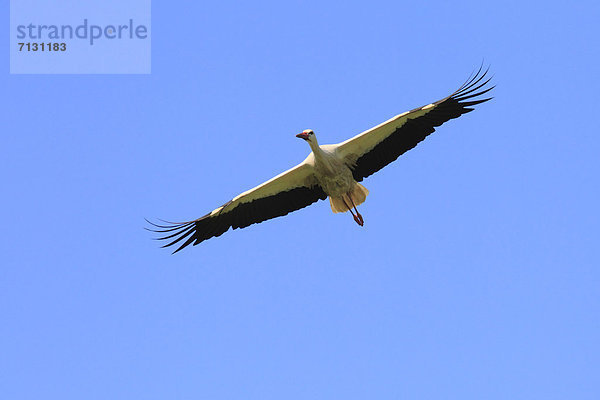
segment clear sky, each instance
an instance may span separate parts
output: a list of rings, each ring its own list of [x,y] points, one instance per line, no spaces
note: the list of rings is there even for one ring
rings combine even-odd
[[[348,2],[153,2],[151,75],[9,75],[8,43],[5,39],[2,108],[2,223],[0,293],[0,398],[14,399],[599,399],[600,391],[600,304],[598,91],[600,6],[597,1],[564,2],[396,1]],[[360,229],[348,214],[332,214],[327,201],[244,230],[233,231],[172,256],[144,230],[144,219],[191,220],[304,159],[309,146],[293,136],[306,128],[314,129],[322,144],[339,142],[404,111],[442,98],[457,88],[484,59],[495,75],[495,99],[462,118],[450,121],[413,150],[363,182],[371,193],[361,209],[366,225]]]

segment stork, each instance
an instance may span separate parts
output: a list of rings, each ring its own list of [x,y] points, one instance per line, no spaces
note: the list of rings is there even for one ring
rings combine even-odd
[[[147,221],[154,226],[150,230],[160,234],[158,239],[167,241],[163,248],[179,244],[173,254],[191,244],[196,245],[210,238],[220,236],[231,228],[236,229],[284,215],[329,197],[330,206],[334,213],[350,212],[358,226],[364,226],[364,219],[356,207],[364,202],[369,192],[360,182],[365,178],[378,171],[421,142],[439,126],[451,119],[456,118],[473,110],[472,106],[485,102],[491,99],[478,97],[495,88],[487,86],[491,78],[486,78],[488,70],[482,72],[481,68],[452,94],[440,100],[398,115],[341,143],[330,145],[319,145],[314,130],[307,129],[295,136],[308,143],[312,151],[303,162],[265,182],[240,194],[221,206],[193,221],[160,225]]]

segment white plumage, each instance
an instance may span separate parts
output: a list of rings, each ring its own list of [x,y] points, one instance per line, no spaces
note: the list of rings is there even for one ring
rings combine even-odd
[[[303,162],[254,188],[242,193],[220,207],[193,221],[163,225],[152,224],[154,231],[162,235],[159,239],[168,241],[165,247],[181,243],[175,252],[191,244],[195,245],[209,238],[221,235],[229,229],[243,228],[252,224],[283,215],[329,197],[331,208],[334,213],[350,211],[355,221],[362,227],[365,220],[355,207],[364,202],[369,192],[360,182],[366,177],[376,172],[416,145],[443,123],[473,110],[472,106],[492,99],[473,99],[489,91],[494,87],[485,87],[491,79],[485,79],[487,73],[480,68],[478,72],[449,97],[398,115],[350,139],[335,145],[319,145],[313,130],[306,130],[296,136],[308,142],[312,151]]]

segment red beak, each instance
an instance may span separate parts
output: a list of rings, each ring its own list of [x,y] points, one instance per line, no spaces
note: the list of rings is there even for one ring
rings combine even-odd
[[[296,137],[304,139],[304,140],[308,140],[308,136],[309,137],[307,133],[303,132],[301,133],[296,135]]]

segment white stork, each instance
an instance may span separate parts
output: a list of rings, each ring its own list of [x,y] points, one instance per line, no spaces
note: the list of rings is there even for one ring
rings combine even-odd
[[[167,240],[166,247],[181,243],[174,253],[191,244],[196,245],[212,237],[218,237],[231,228],[236,229],[284,215],[329,197],[331,208],[334,213],[349,211],[358,225],[363,226],[365,220],[355,207],[364,202],[369,191],[358,182],[378,171],[423,140],[443,123],[473,110],[472,106],[485,102],[492,98],[476,98],[495,88],[486,86],[492,78],[485,79],[488,71],[480,70],[451,95],[435,102],[398,115],[344,142],[332,145],[319,145],[315,134],[310,128],[295,136],[308,142],[312,151],[302,163],[253,188],[238,195],[228,202],[196,220],[166,225],[155,225],[151,230],[161,234],[160,240]]]

